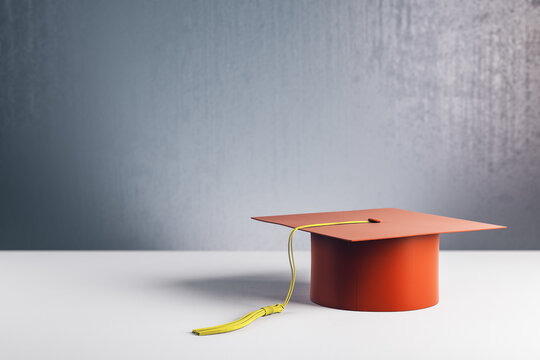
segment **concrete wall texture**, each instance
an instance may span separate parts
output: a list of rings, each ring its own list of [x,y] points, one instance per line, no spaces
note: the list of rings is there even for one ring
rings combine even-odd
[[[286,250],[287,229],[250,220],[250,216],[393,207],[507,225],[508,230],[442,235],[441,249],[540,249],[540,1],[469,0],[433,1],[44,1],[4,0],[0,4],[0,249],[271,249]],[[307,234],[299,234],[295,247],[308,249]]]

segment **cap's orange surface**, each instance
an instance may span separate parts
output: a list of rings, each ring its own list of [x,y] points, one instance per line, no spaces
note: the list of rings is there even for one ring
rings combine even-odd
[[[275,216],[253,217],[255,220],[287,226],[293,228],[303,225],[322,223],[362,220],[368,220],[368,218],[375,218],[381,221],[380,223],[352,224],[327,226],[301,229],[308,232],[354,242],[359,241],[405,237],[424,235],[485,230],[506,228],[506,226],[497,225],[428,214],[392,208],[346,211],[298,214]]]
[[[342,309],[368,311],[397,311],[421,309],[438,304],[438,269],[439,233],[463,232],[505,228],[505,226],[496,225],[391,208],[378,209],[301,214],[277,216],[253,217],[253,219],[287,226],[293,228],[304,225],[350,221],[370,221],[368,223],[333,225],[301,229],[311,233],[311,284],[310,297],[313,302],[321,305]],[[384,239],[386,241],[366,241]],[[340,239],[346,241],[334,241]]]

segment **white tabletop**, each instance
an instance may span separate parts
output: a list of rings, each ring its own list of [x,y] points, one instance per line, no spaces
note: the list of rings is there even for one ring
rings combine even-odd
[[[434,307],[416,311],[387,313],[343,311],[319,306],[309,302],[309,253],[297,252],[298,279],[292,302],[283,313],[259,319],[241,331],[197,338],[190,329],[228,322],[252,310],[281,301],[288,288],[289,272],[286,254],[281,252],[0,252],[0,359],[78,359],[224,359],[268,359],[285,358],[308,359],[464,359],[540,359],[540,252],[440,252],[440,303]]]

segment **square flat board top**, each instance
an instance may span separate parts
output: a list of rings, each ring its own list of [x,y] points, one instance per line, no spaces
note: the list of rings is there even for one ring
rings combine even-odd
[[[475,231],[506,228],[506,226],[496,225],[460,219],[434,215],[392,208],[331,212],[298,214],[275,216],[253,217],[251,219],[282,225],[293,228],[304,225],[320,223],[366,220],[373,218],[380,219],[381,223],[368,223],[333,225],[301,229],[305,231],[348,241],[363,241],[434,234]]]

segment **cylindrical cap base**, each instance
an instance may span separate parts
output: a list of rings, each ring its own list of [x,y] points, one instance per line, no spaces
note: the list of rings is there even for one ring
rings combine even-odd
[[[312,233],[311,240],[312,265],[310,297],[313,302],[324,306],[341,309],[363,311],[400,311],[421,309],[438,304],[438,270],[439,234],[377,240],[350,242]]]

